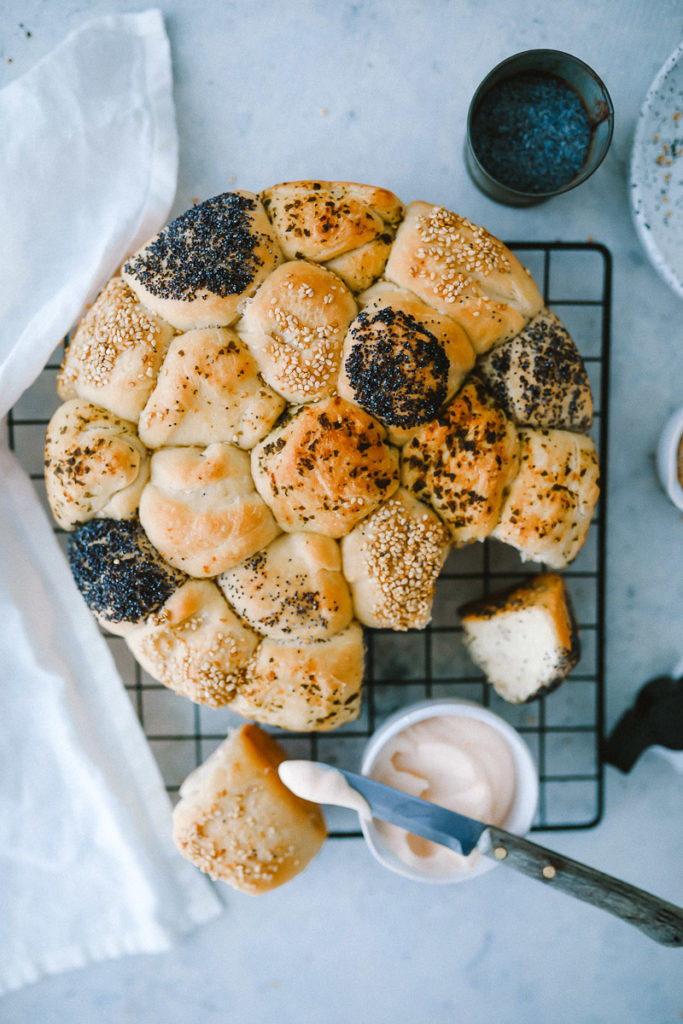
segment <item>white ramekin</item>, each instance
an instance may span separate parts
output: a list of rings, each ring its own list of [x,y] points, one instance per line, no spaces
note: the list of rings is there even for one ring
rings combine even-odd
[[[667,421],[660,436],[657,451],[657,468],[661,483],[670,499],[679,510],[683,511],[683,488],[678,478],[677,465],[677,457],[678,447],[683,431],[683,405]]]
[[[378,755],[388,741],[397,734],[415,723],[426,719],[448,715],[473,718],[485,723],[497,730],[507,743],[514,761],[516,773],[515,793],[509,814],[501,826],[516,835],[524,835],[529,831],[536,812],[539,788],[537,771],[528,748],[517,731],[496,714],[473,702],[455,699],[421,701],[402,709],[389,717],[373,735],[366,746],[360,772],[371,777]],[[497,866],[497,862],[487,857],[481,857],[471,868],[461,869],[445,875],[431,876],[407,865],[385,846],[373,820],[361,816],[361,827],[368,847],[377,860],[392,871],[418,881],[441,884],[451,884],[475,878]]]

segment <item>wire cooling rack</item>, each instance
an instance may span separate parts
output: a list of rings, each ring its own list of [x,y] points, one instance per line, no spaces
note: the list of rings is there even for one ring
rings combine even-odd
[[[530,748],[539,770],[540,798],[534,829],[590,828],[600,820],[603,807],[603,779],[600,755],[603,724],[605,592],[605,511],[611,276],[611,253],[599,243],[515,242],[507,243],[533,275],[548,303],[568,329],[584,359],[592,388],[595,410],[592,434],[598,447],[602,474],[602,494],[586,544],[564,575],[571,594],[581,632],[582,658],[570,677],[557,691],[527,705],[510,705],[498,697],[471,661],[463,646],[457,606],[538,572],[538,564],[522,562],[512,548],[490,540],[452,551],[439,580],[432,621],[425,630],[397,633],[387,630],[366,630],[367,658],[363,708],[359,719],[330,733],[298,734],[271,729],[290,756],[311,758],[357,770],[368,738],[387,716],[407,704],[426,698],[459,697],[489,706],[518,730]],[[231,726],[244,721],[229,710],[200,707],[168,690],[140,669],[121,638],[104,634],[173,799],[186,775],[215,749]],[[57,405],[56,379],[62,356],[61,346],[33,385],[21,398],[7,418],[9,444],[30,476],[47,509],[42,464],[45,427]],[[356,815],[333,808],[326,814],[331,837],[359,836]],[[56,529],[61,544],[66,547],[66,535]]]

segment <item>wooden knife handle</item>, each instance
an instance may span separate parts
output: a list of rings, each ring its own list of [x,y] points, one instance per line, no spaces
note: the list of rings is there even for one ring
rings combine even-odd
[[[488,828],[491,846],[480,851],[499,862],[572,896],[602,909],[630,923],[661,944],[671,946],[683,946],[683,909],[622,881],[494,826]]]

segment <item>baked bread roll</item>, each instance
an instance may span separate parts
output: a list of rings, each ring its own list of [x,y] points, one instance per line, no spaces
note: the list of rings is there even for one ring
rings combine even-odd
[[[401,488],[354,528],[342,541],[344,575],[351,585],[355,615],[366,626],[398,630],[423,629],[430,620],[437,579],[450,548],[448,532],[434,512]]]
[[[253,480],[261,496],[270,507],[282,529],[289,532],[308,531],[338,538],[349,532],[356,523],[375,508],[398,487],[398,452],[385,443],[385,431],[375,420],[361,409],[336,396],[301,408],[253,449],[251,459]]]
[[[228,328],[205,328],[187,332],[176,337],[171,344],[154,388],[140,416],[139,435],[149,448],[173,445],[208,445],[217,441],[227,441],[246,449],[250,448],[269,431],[285,407],[284,400],[265,384],[249,351],[236,334]]]
[[[187,777],[180,790],[180,799],[173,812],[173,838],[181,853],[214,880],[219,879],[248,894],[255,895],[274,889],[299,873],[318,852],[326,836],[325,822],[319,806],[296,797],[279,779],[277,767],[287,756],[274,739],[255,725],[248,724],[230,734],[208,759]]]
[[[361,184],[323,181],[303,181],[277,185],[260,193],[264,206],[271,220],[282,250],[288,259],[306,259],[325,264],[353,290],[358,291],[368,287],[381,274],[386,262],[396,227],[403,213],[403,204],[389,191]]]
[[[265,212],[257,196],[245,191],[233,191],[211,198],[191,208],[167,226],[126,262],[121,275],[143,304],[181,331],[208,326],[230,326],[238,317],[241,304],[282,260],[282,255]]]
[[[246,665],[258,642],[258,637],[242,623],[230,608],[214,583],[210,581],[191,579],[173,593],[161,608],[150,616],[144,625],[125,634],[126,643],[141,666],[152,677],[171,689],[197,703],[217,708],[228,704],[244,681]]]
[[[68,559],[73,577],[85,601],[101,625],[114,635],[124,635],[143,622],[163,605],[187,580],[187,576],[169,565],[149,541],[138,520],[93,519],[75,530],[68,538]]]
[[[479,381],[473,376],[437,418],[419,429],[402,451],[402,482],[405,487],[436,510],[448,527],[452,543],[458,547],[489,535],[499,521],[505,492],[517,470],[518,446],[515,428]]]
[[[140,520],[149,538],[169,564],[197,578],[216,576],[266,546],[280,531],[270,511],[255,490],[250,471],[248,454],[229,444],[215,443],[206,447],[164,448],[154,453],[151,462],[151,479],[143,491],[140,502]]]
[[[498,694],[511,703],[527,702],[557,688],[567,677],[580,658],[579,632],[569,593],[561,576],[555,573],[542,573],[516,586],[493,593],[482,599],[465,604],[459,610],[464,632],[464,642],[474,662],[479,665]]]
[[[231,709],[250,719],[297,732],[328,731],[356,719],[360,713],[364,660],[363,630],[357,622],[352,622],[346,629],[325,640],[309,642],[282,643],[270,638],[262,640],[248,668],[247,679],[230,705]]]
[[[135,430],[135,425],[83,399],[77,397],[62,404],[53,415],[47,427],[45,450],[45,479],[48,499],[54,518],[63,529],[70,530],[96,516],[121,519],[136,515],[141,493],[149,478],[149,457]]]
[[[565,328],[550,310],[544,309],[515,337],[499,345],[480,360],[478,370],[497,401],[518,425],[558,428],[581,432],[588,430],[592,422],[592,397],[584,364],[574,343]]]
[[[385,282],[376,284],[359,298],[364,307],[350,326],[344,344],[338,390],[340,396],[359,405],[374,416],[387,428],[390,440],[398,444],[404,443],[414,428],[433,419],[459,388],[475,360],[474,351],[463,330],[451,319],[428,306],[410,293]]]
[[[57,383],[58,394],[64,400],[80,396],[124,419],[137,423],[139,415],[155,385],[155,381],[174,331],[171,326],[145,307],[121,277],[114,277],[104,288],[80,324],[67,348]]]
[[[242,618],[261,634],[280,641],[326,639],[348,626],[352,617],[351,597],[343,574],[339,546],[332,538],[310,533],[281,534],[267,547],[219,576],[217,581],[229,602]]]
[[[492,535],[519,550],[523,558],[545,563],[552,568],[564,568],[577,555],[585,540],[599,495],[597,454],[592,439],[578,434],[557,430],[534,430],[525,428],[519,431],[520,453],[519,471],[507,494],[499,522]]]
[[[483,228],[442,207],[422,202],[409,203],[384,272],[387,279],[415,293],[425,302],[451,317],[464,328],[477,354],[487,351],[496,343],[517,333],[542,308],[542,299],[531,276],[506,246]]]
[[[298,260],[285,263],[276,269],[263,284],[254,298],[247,303],[238,330],[245,340],[265,381],[289,402],[297,404],[322,398],[334,392],[342,344],[347,327],[358,310],[352,294],[336,275],[314,264]]]

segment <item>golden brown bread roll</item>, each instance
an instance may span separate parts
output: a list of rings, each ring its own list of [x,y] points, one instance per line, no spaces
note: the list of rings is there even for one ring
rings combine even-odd
[[[244,681],[246,665],[258,642],[258,637],[239,621],[214,583],[207,580],[188,580],[182,587],[174,592],[161,609],[151,615],[141,627],[126,633],[125,640],[138,662],[152,677],[171,689],[197,703],[217,708],[228,704]]]
[[[345,339],[338,388],[340,396],[359,405],[376,417],[387,428],[390,440],[398,444],[405,443],[414,428],[433,419],[458,389],[475,361],[474,351],[463,330],[451,319],[428,306],[411,293],[382,281],[360,296],[363,309],[350,326]]]
[[[351,585],[355,615],[366,626],[398,630],[423,629],[430,620],[437,579],[450,548],[448,532],[436,514],[402,487],[354,528],[342,541],[344,575]]]
[[[447,525],[453,543],[458,546],[487,537],[499,521],[504,494],[517,469],[518,447],[515,428],[481,383],[473,376],[437,418],[419,429],[402,451],[402,484],[419,498],[431,504]]]
[[[544,309],[515,337],[497,346],[479,361],[478,370],[496,399],[518,425],[567,429],[582,432],[589,429],[592,421],[592,400],[589,382],[583,362],[575,345],[565,328],[550,310]]]
[[[396,237],[385,271],[387,279],[414,292],[424,301],[451,317],[465,329],[476,352],[480,354],[496,343],[517,333],[542,307],[542,299],[531,276],[506,246],[483,228],[453,212],[425,202],[414,202],[409,205]]]
[[[403,205],[391,192],[371,186],[347,182],[302,181],[279,184],[260,193],[266,210],[273,224],[280,246],[288,259],[309,259],[319,263],[331,262],[330,267],[353,291],[365,288],[382,273],[396,226],[403,212]]]
[[[45,477],[48,501],[55,519],[63,529],[70,530],[96,516],[123,520],[135,515],[142,491],[149,477],[149,457],[135,430],[135,425],[81,398],[76,398],[63,403],[53,415],[47,427],[45,450]]]
[[[215,443],[203,448],[194,447],[161,449],[152,456],[150,481],[143,491],[140,502],[140,520],[150,540],[170,564],[197,578],[216,576],[268,544],[280,532],[271,512],[255,491],[249,468],[249,456],[231,444]]]
[[[63,400],[75,397],[84,398],[124,419],[136,422],[155,384],[156,377],[175,330],[140,303],[137,297],[120,277],[114,277],[104,288],[78,327],[68,346],[58,378],[58,393]]]
[[[278,427],[252,450],[252,475],[259,493],[271,508],[280,526],[288,532],[309,531],[337,538],[342,536],[398,487],[398,452],[385,443],[385,431],[375,420],[361,409],[336,396],[301,408],[283,425]]]
[[[465,644],[472,658],[483,670],[487,679],[502,698],[512,703],[523,703],[555,689],[565,680],[580,658],[580,638],[570,596],[562,577],[555,573],[542,573],[522,583],[463,605],[459,610],[463,627]]]
[[[345,628],[352,619],[351,595],[343,575],[339,545],[331,538],[311,533],[294,533],[280,535],[266,548],[222,574],[217,581],[229,602],[243,619],[259,632],[276,640],[315,640],[327,638]]]
[[[274,739],[256,726],[249,724],[230,734],[208,759],[187,777],[180,790],[180,799],[173,812],[173,838],[182,854],[213,879],[219,879],[248,894],[255,895],[274,889],[299,873],[318,852],[326,836],[325,822],[319,806],[297,797],[279,780],[277,768],[287,755]]]
[[[278,267],[261,287],[254,298],[247,303],[238,329],[248,346],[265,381],[288,401],[297,404],[324,397],[334,391],[343,339],[347,328],[357,311],[356,303],[351,293],[335,275],[315,264],[302,261],[290,261]]]
[[[229,326],[237,319],[242,303],[282,260],[282,254],[262,205],[256,195],[245,191],[233,191],[211,198],[191,208],[167,226],[126,262],[121,275],[143,304],[181,331],[208,326]]]
[[[139,433],[145,444],[152,448],[170,445],[207,445],[216,441],[227,441],[247,449],[266,435],[285,407],[283,399],[264,383],[252,356],[235,332],[227,328],[203,328],[178,335],[171,344],[154,388],[140,416]]]
[[[363,631],[358,622],[352,622],[347,628],[328,639],[310,642],[282,643],[266,637],[258,647],[247,670],[247,679],[230,705],[231,709],[246,717],[292,731],[329,731],[357,718],[360,712],[364,659]]]
[[[578,434],[559,430],[536,430],[524,428],[519,431],[520,455],[519,471],[510,488],[505,501],[499,523],[492,535],[518,549],[524,559],[542,562],[553,568],[563,568],[577,555],[585,540],[599,495],[597,454],[592,439]]]

